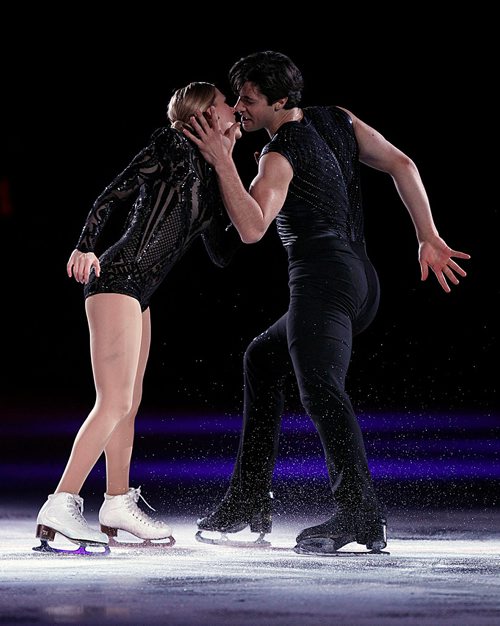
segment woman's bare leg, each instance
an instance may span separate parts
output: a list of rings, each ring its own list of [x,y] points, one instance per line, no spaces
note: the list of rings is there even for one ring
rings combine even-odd
[[[119,495],[127,493],[129,486],[129,474],[134,438],[135,418],[141,401],[144,376],[148,359],[151,340],[151,328],[150,313],[149,308],[142,314],[142,336],[140,353],[134,387],[132,405],[130,412],[115,429],[105,448],[106,464],[107,495]]]
[[[133,405],[134,391],[140,358],[142,338],[142,315],[139,303],[135,298],[120,294],[97,294],[86,299],[86,310],[90,333],[91,358],[96,392],[96,403],[77,434],[67,465],[55,493],[62,491],[77,494],[108,443],[117,425],[130,414]]]

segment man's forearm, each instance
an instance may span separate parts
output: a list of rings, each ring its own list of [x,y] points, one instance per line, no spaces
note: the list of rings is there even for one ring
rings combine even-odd
[[[231,158],[216,167],[217,177],[222,199],[228,214],[232,222],[244,243],[254,243],[260,240],[265,233],[264,218],[262,210],[257,202],[245,188],[238,173],[235,165]]]
[[[393,177],[398,192],[409,213],[414,225],[418,241],[420,242],[438,236],[438,232],[434,222],[427,195],[416,166],[412,163],[411,167],[406,168],[397,178]]]

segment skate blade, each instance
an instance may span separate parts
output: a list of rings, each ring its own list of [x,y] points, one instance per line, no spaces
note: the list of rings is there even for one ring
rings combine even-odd
[[[338,557],[376,555],[381,554],[389,555],[389,552],[376,549],[368,550],[360,550],[356,551],[339,549],[333,539],[329,538],[313,538],[300,541],[293,549],[297,554],[323,556],[333,556]]]
[[[49,545],[48,540],[41,540],[41,544],[31,549],[39,554],[63,556],[79,556],[102,557],[110,554],[110,549],[108,545],[94,546],[89,546],[82,543],[77,549],[61,548],[57,548]]]
[[[195,534],[195,539],[202,543],[230,547],[237,547],[254,548],[271,547],[271,542],[264,540],[265,533],[260,533],[258,538],[254,540],[243,540],[231,539],[224,533],[220,533],[220,537],[217,538],[205,537],[201,534],[208,531],[199,531]]]
[[[121,540],[113,537],[109,537],[109,545],[112,547],[123,548],[170,548],[176,543],[173,535],[166,538],[155,540],[147,539],[143,540],[139,538],[136,540]]]

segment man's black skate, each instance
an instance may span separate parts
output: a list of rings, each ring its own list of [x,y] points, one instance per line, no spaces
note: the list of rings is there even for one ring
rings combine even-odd
[[[353,513],[347,510],[340,509],[331,518],[322,524],[304,529],[296,538],[297,544],[293,550],[299,554],[337,555],[384,554],[390,554],[383,551],[387,544],[386,530],[387,524],[385,516],[378,512],[359,510]],[[366,546],[367,551],[345,551],[339,552],[340,548],[353,542]]]
[[[197,520],[198,531],[195,537],[199,542],[221,545],[256,546],[269,546],[270,542],[264,540],[265,533],[271,533],[272,525],[272,509],[273,495],[271,491],[262,497],[246,496],[242,491],[229,489],[219,506],[210,514]],[[227,534],[237,533],[248,527],[252,533],[259,533],[259,537],[253,541],[232,541],[227,538]],[[220,538],[212,538],[201,535],[203,531],[222,533]]]

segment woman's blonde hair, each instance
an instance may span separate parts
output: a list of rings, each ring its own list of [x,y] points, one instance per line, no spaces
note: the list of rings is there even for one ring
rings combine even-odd
[[[189,118],[198,110],[204,112],[214,103],[216,86],[214,84],[206,82],[191,82],[187,86],[177,89],[173,94],[169,102],[167,110],[167,115],[173,128],[180,130],[187,127],[189,130],[193,130],[189,123]]]

